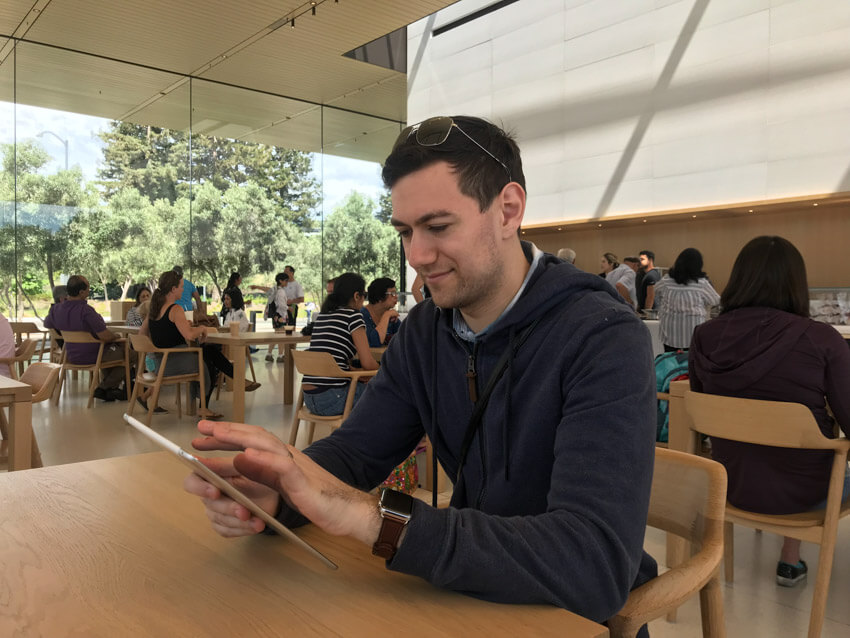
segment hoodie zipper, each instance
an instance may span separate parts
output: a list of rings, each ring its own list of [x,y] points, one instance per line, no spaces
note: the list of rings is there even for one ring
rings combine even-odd
[[[486,450],[485,429],[482,416],[482,421],[481,426],[478,431],[479,439],[479,450],[481,458],[481,487],[476,500],[476,508],[480,509],[483,500],[486,493],[487,479],[487,457]],[[474,405],[478,400],[476,362],[479,342],[475,341],[468,358],[467,367],[467,375],[470,399]]]

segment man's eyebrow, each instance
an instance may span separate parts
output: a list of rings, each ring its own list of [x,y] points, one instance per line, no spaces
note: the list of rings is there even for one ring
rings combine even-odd
[[[413,226],[421,226],[429,223],[435,219],[453,215],[454,214],[447,210],[439,210],[425,214],[414,221]],[[407,227],[408,224],[395,218],[391,218],[390,223],[395,227]]]

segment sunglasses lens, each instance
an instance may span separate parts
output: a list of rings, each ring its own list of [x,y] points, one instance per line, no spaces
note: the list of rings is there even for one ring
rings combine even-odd
[[[426,120],[421,123],[416,131],[416,141],[423,146],[437,146],[443,144],[448,137],[451,131],[453,120],[449,117],[436,117]]]

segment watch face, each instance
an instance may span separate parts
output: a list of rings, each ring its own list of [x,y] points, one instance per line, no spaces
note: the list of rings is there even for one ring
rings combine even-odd
[[[409,518],[412,512],[412,497],[397,491],[388,489],[384,489],[380,501],[380,505],[383,510],[400,517]]]

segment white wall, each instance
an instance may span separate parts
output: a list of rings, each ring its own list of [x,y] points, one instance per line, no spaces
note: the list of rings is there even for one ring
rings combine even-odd
[[[850,191],[850,0],[523,0],[434,38],[430,30],[490,4],[493,0],[463,0],[408,28],[408,119],[412,123],[437,114],[470,114],[489,118],[516,131],[523,154],[529,197],[526,224],[834,192]]]

